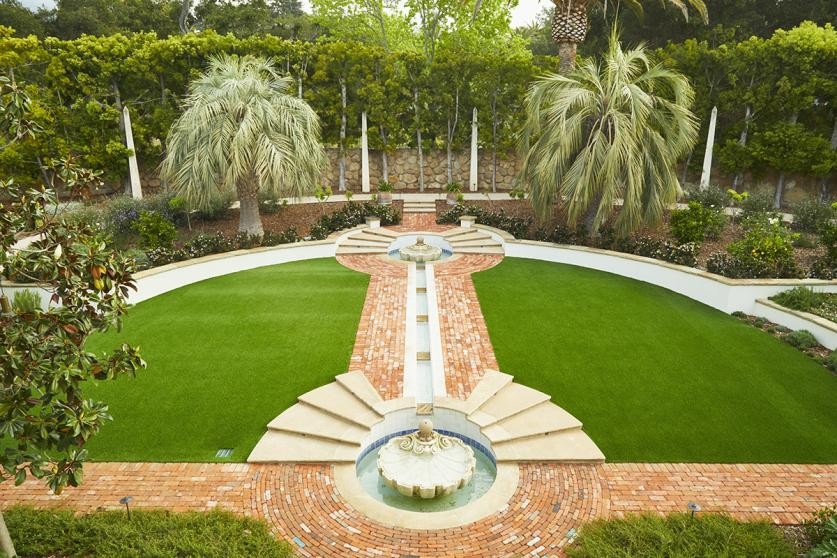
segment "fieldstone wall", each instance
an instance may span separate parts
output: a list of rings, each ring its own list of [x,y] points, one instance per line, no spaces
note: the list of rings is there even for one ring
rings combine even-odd
[[[388,154],[389,182],[393,184],[397,190],[417,190],[419,186],[418,151],[410,148],[399,148]],[[447,154],[442,149],[423,152],[423,161],[425,189],[429,191],[442,190],[447,183]],[[497,154],[496,190],[509,190],[513,188],[519,167],[519,158],[514,154]],[[349,149],[346,154],[346,185],[351,191],[360,192],[361,186],[360,149]],[[464,192],[468,189],[470,169],[470,151],[453,152],[452,168],[453,181],[461,184]],[[491,190],[492,170],[492,154],[490,149],[481,149],[479,152],[478,185],[479,190]],[[333,192],[338,190],[338,151],[334,149],[327,149],[329,164],[323,175],[323,183],[332,187]],[[373,192],[382,178],[382,157],[380,151],[370,150],[369,154],[370,166],[370,185]]]

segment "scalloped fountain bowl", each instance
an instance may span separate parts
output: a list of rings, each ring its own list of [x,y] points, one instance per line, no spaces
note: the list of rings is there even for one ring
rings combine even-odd
[[[377,461],[378,471],[385,485],[395,490],[400,494],[417,498],[430,499],[449,495],[467,485],[473,476],[476,466],[474,451],[460,439],[442,435],[434,431],[431,421],[424,419],[419,424],[419,430],[408,435],[393,438],[379,451]]]

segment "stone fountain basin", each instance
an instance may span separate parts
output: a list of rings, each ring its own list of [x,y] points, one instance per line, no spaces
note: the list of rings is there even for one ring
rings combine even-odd
[[[473,450],[458,438],[449,438],[453,444],[444,450],[434,453],[429,452],[421,454],[405,451],[401,447],[403,436],[390,440],[380,451],[378,457],[378,470],[385,484],[403,495],[427,499],[448,495],[468,484],[473,476],[476,462]]]

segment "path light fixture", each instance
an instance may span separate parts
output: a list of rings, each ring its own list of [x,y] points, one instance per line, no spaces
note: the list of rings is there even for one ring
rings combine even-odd
[[[700,505],[697,503],[693,502],[689,502],[687,505],[687,509],[691,512],[691,517],[694,517],[696,512],[700,512],[701,510]]]
[[[125,505],[127,513],[128,518],[130,521],[131,517],[131,513],[129,505],[133,498],[132,496],[125,496],[119,500],[119,503]]]

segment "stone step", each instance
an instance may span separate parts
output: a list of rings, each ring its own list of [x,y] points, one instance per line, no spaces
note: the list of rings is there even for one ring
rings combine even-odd
[[[300,463],[309,462],[354,462],[359,452],[358,446],[315,437],[308,437],[303,435],[281,431],[268,430],[261,438],[247,459],[249,463],[269,463],[292,462]]]
[[[452,241],[450,242],[452,249],[457,250],[462,248],[477,247],[497,247],[502,248],[502,244],[489,237],[487,238],[470,240],[468,241]]]
[[[391,239],[393,239],[403,234],[386,228],[378,227],[380,228],[368,228],[362,229],[362,233],[365,234],[374,235]]]
[[[540,437],[532,437],[520,439],[497,445],[492,447],[498,462],[515,461],[530,461],[534,462],[553,461],[569,463],[601,463],[605,461],[605,456],[592,440],[581,429],[551,434],[548,438]]]
[[[289,432],[298,434],[308,437],[316,437],[359,446],[365,436],[369,433],[369,429],[343,419],[302,402],[292,406],[275,418],[267,425],[269,430]]]
[[[436,212],[435,208],[415,207],[405,207],[402,213],[434,213]]]
[[[351,247],[339,246],[336,251],[337,255],[367,254],[382,254],[387,253],[386,248],[366,247]]]
[[[340,247],[371,247],[385,249],[391,244],[385,240],[367,240],[351,237],[340,243]]]
[[[387,245],[391,243],[392,239],[387,236],[366,232],[369,230],[365,230],[362,232],[356,233],[350,236],[347,240],[355,241],[356,240],[361,240],[375,242]]]
[[[367,406],[372,407],[376,404],[382,401],[382,397],[362,372],[355,371],[341,374],[334,379],[343,387],[349,391],[356,397],[363,401]]]
[[[493,240],[489,234],[475,230],[463,229],[467,232],[450,236],[445,236],[446,240],[453,245],[462,242],[477,240]]]
[[[455,237],[473,234],[478,233],[475,229],[469,228],[458,227],[456,228],[450,229],[441,233],[440,232],[441,236],[449,240]]]
[[[455,252],[460,253],[490,254],[497,254],[501,255],[505,253],[502,247],[490,246],[484,247],[469,247],[455,248]]]
[[[376,423],[382,421],[382,416],[376,412],[361,399],[337,382],[333,382],[299,396],[299,400],[325,412],[361,426],[369,428]]]
[[[505,387],[513,382],[513,376],[495,370],[487,369],[479,382],[474,388],[465,403],[465,413],[469,414],[475,411],[498,392]]]
[[[412,200],[408,201],[404,201],[404,207],[411,207],[422,206],[429,207],[431,206],[435,208],[436,205],[435,200]]]
[[[550,401],[546,401],[485,428],[483,432],[494,445],[524,438],[550,436],[558,432],[580,429],[583,425],[580,421],[570,414]]]
[[[501,389],[492,397],[488,399],[476,410],[468,418],[480,426],[485,427],[513,416],[537,405],[545,401],[549,401],[549,395],[517,383],[510,383]]]

